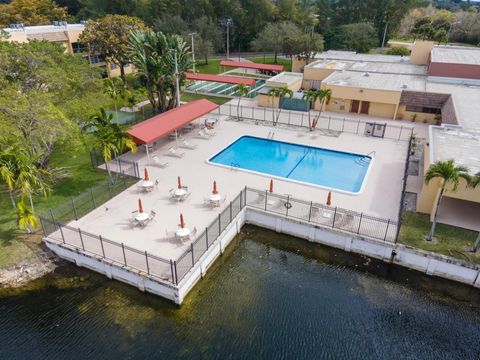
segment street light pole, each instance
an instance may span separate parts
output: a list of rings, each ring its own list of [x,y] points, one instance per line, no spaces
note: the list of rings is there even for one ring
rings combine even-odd
[[[226,50],[226,55],[228,60],[229,58],[229,28],[233,23],[233,22],[232,18],[225,18],[220,21],[221,25],[226,26],[226,44],[227,42]]]
[[[196,72],[195,67],[195,53],[194,40],[194,36],[197,34],[195,33],[190,33],[189,35],[191,36],[192,48],[192,58],[193,66],[193,70],[194,74]]]
[[[174,53],[175,68],[176,86],[176,91],[177,107],[180,106],[180,96],[179,77],[178,67],[177,54],[177,50],[175,49],[173,49]]]
[[[382,45],[382,49],[384,48],[386,39],[387,31],[389,23],[389,21],[387,21],[385,25],[384,33],[383,36]]]

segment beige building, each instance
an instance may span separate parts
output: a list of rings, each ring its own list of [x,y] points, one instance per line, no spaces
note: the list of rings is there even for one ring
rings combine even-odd
[[[301,92],[311,89],[330,89],[333,97],[324,110],[348,114],[364,115],[366,120],[371,117],[427,123],[431,124],[424,154],[424,172],[433,163],[440,160],[454,159],[457,163],[468,167],[472,176],[480,171],[480,86],[480,49],[474,48],[443,46],[435,46],[433,42],[419,41],[414,44],[410,57],[362,54],[342,51],[328,51],[320,54],[308,64],[294,57],[292,61],[292,70],[304,75],[297,97],[301,98]],[[446,223],[480,231],[480,188],[470,189],[463,180],[456,192],[450,190],[446,192],[439,214],[440,221]],[[429,214],[433,218],[440,190],[439,181],[433,181],[428,185],[424,184],[417,198],[417,211]],[[261,106],[272,106],[272,101],[262,96],[257,103]],[[313,105],[313,109],[319,110],[319,102]],[[273,106],[279,107],[278,100]],[[278,86],[273,81],[272,86]]]
[[[120,69],[114,64],[108,64],[102,55],[95,55],[91,56],[87,54],[84,45],[79,42],[79,38],[84,29],[84,24],[69,24],[65,22],[55,22],[51,25],[31,26],[24,26],[20,24],[15,24],[8,28],[3,29],[8,35],[7,41],[23,43],[34,40],[54,42],[60,44],[64,48],[66,53],[73,54],[81,54],[91,65],[99,67],[105,70],[105,76],[115,77],[120,75]],[[129,65],[124,69],[127,74],[133,72],[133,66]]]

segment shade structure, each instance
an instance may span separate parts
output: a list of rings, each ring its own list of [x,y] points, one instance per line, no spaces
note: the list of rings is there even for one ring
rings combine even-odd
[[[273,193],[273,179],[270,180],[269,188],[269,192],[272,193]]]
[[[180,222],[179,226],[182,228],[186,227],[185,226],[184,217],[183,219],[183,215],[184,214],[180,213]]]
[[[134,141],[138,144],[151,144],[163,137],[218,108],[220,106],[206,99],[200,99],[180,106],[132,126],[126,133],[131,136]]]
[[[144,171],[144,179],[145,181],[149,181],[149,176],[147,168],[145,168]]]
[[[177,178],[177,185],[178,189],[181,189],[182,187],[181,179],[179,175]]]
[[[213,189],[212,193],[214,194],[218,194],[216,181],[214,181],[213,184]]]
[[[220,66],[232,67],[237,68],[243,68],[260,70],[267,71],[280,72],[284,71],[284,66],[282,65],[265,64],[249,62],[244,62],[227,60],[223,60],[220,62]]]
[[[143,208],[141,199],[138,199],[138,204],[139,212],[142,213],[143,213]]]
[[[326,203],[329,207],[331,204],[331,193],[330,190],[327,196],[327,201]]]
[[[193,73],[187,72],[185,74],[187,79],[189,80],[206,81],[223,83],[230,84],[243,84],[247,86],[252,86],[256,84],[256,80],[252,78],[245,78],[241,77],[227,76],[207,74]]]

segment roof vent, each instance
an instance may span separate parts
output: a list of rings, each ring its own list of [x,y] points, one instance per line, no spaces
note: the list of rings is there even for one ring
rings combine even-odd
[[[365,77],[369,77],[371,75],[367,72],[365,73],[364,74]]]
[[[408,86],[405,84],[404,84],[400,87],[403,89],[407,89]]]

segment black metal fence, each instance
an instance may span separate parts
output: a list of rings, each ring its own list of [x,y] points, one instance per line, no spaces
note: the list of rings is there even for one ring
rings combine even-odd
[[[190,246],[174,263],[176,271],[176,275],[177,283],[182,280],[185,276],[195,265],[200,258],[210,247],[217,239],[219,236],[240,212],[245,206],[245,190],[242,190],[238,196],[220,213],[210,225],[205,228]]]
[[[270,126],[274,124],[303,127],[307,128],[314,118],[318,115],[318,111],[307,112],[288,110],[282,110],[263,107],[253,107],[240,105],[237,113],[237,105],[228,103],[220,106],[218,110],[218,114],[246,120],[250,120]],[[322,115],[316,125],[315,129],[336,132],[343,132],[363,135],[372,136],[372,132],[369,126],[380,126],[385,127],[381,137],[384,138],[396,140],[408,141],[413,133],[413,127],[400,125],[390,124],[383,122],[368,122],[364,120],[338,116],[328,116]]]
[[[409,144],[407,150],[407,155],[406,160],[403,177],[403,183],[401,195],[400,206],[398,217],[398,225],[397,232],[395,240],[395,242],[397,242],[399,238],[401,226],[403,221],[403,216],[406,204],[405,202],[406,200],[406,189],[408,177],[408,173],[412,148],[413,140],[413,136],[411,136],[409,142]]]
[[[129,176],[122,172],[117,174],[94,187],[93,187],[79,195],[74,197],[53,209],[51,209],[47,212],[40,215],[40,218],[49,220],[55,223],[66,224],[73,220],[77,220],[88,213],[100,206],[132,185],[134,183],[138,181],[138,177],[134,176]],[[49,232],[45,232],[45,235],[49,235]]]
[[[117,157],[106,163],[102,155],[100,149],[95,151],[91,151],[90,156],[93,169],[103,168],[108,171],[129,176],[137,178],[141,177],[138,164],[137,162],[129,161]]]
[[[337,229],[353,234],[390,242],[395,242],[397,234],[398,223],[389,219],[384,219],[338,207],[333,207],[309,201],[299,200],[287,195],[281,195],[249,188],[245,188],[245,202],[247,206],[284,216],[301,220],[323,227]]]

